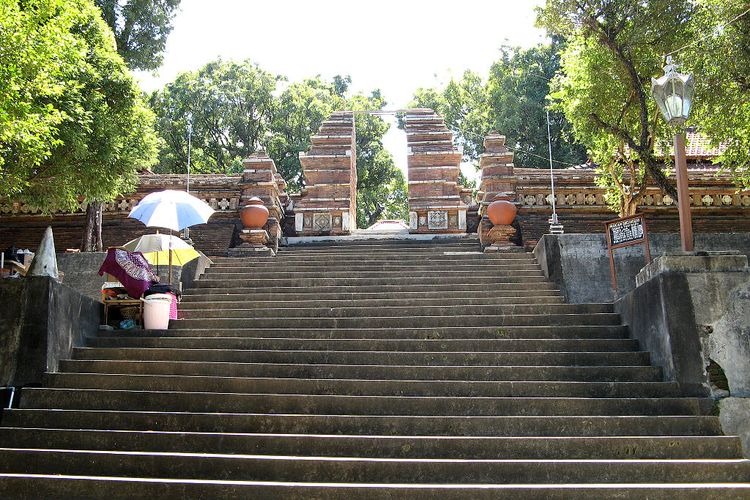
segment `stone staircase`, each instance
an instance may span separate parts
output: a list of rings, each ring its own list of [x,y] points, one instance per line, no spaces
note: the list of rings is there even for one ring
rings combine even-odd
[[[750,461],[743,460],[738,438],[723,435],[711,401],[697,394],[684,394],[676,384],[664,381],[608,304],[569,305],[543,276],[530,253],[480,254],[475,239],[427,242],[372,242],[283,248],[277,258],[219,259],[184,297],[181,308],[186,319],[174,322],[169,331],[102,332],[61,364],[61,372],[48,374],[44,387],[24,387],[17,409],[4,411],[0,425],[0,497],[5,498],[134,498],[138,497],[327,498],[750,498]]]

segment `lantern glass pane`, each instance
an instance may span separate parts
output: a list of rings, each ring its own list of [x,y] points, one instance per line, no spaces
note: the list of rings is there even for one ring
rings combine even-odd
[[[683,114],[683,118],[687,120],[688,117],[690,112],[692,103],[692,99],[690,99],[686,96],[683,100],[683,108],[682,112]]]
[[[667,121],[682,117],[683,102],[680,96],[675,94],[667,96],[665,103],[665,107],[667,108]]]

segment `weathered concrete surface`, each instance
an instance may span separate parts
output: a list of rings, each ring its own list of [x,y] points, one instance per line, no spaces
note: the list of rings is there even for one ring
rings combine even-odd
[[[106,252],[85,252],[83,253],[57,253],[58,267],[62,274],[62,281],[68,286],[76,290],[80,293],[88,297],[97,301],[101,301],[101,287],[106,278],[98,275],[98,271],[106,256]]]
[[[59,277],[55,251],[54,239],[51,226],[48,226],[46,230],[32,262],[26,274],[29,276],[47,276],[56,279]]]
[[[693,307],[687,277],[681,273],[664,273],[658,275],[624,296],[615,302],[615,310],[621,314],[624,322],[630,326],[632,337],[638,341],[642,348],[650,353],[652,365],[662,367],[664,380],[677,382],[690,394],[705,395],[709,393],[708,380],[704,367],[700,338],[697,332]]]
[[[70,356],[72,348],[82,346],[85,336],[92,335],[97,331],[100,320],[100,304],[67,286],[47,277],[30,277],[25,279],[0,281],[0,367],[0,385],[22,386],[41,383],[44,371],[57,371],[59,360]]]
[[[57,257],[59,269],[63,274],[63,282],[80,293],[97,301],[101,301],[101,286],[106,278],[98,275],[98,271],[106,256],[105,252],[88,252],[86,253],[58,253]],[[199,251],[200,257],[189,262],[184,266],[173,266],[172,273],[172,283],[182,283],[183,288],[190,288],[193,283],[211,264],[211,260]],[[168,283],[168,266],[160,265],[158,271],[162,283]]]
[[[724,433],[728,435],[735,435],[739,436],[742,443],[744,457],[750,458],[750,398],[743,398],[731,397],[721,400],[719,404],[720,414],[720,420]]]
[[[735,273],[688,274],[691,289],[701,292],[692,294],[698,331],[701,336],[706,364],[712,359],[723,369],[728,382],[731,396],[750,397],[750,273]]]
[[[745,255],[722,255],[704,256],[683,254],[658,257],[637,276],[638,287],[615,302],[615,308],[630,326],[632,334],[651,355],[652,363],[663,368],[665,380],[672,380],[693,391],[703,389],[704,393],[713,393],[714,397],[721,397],[727,393],[712,388],[705,368],[713,361],[722,368],[729,386],[729,398],[720,399],[719,406],[720,418],[725,434],[741,436],[745,456],[750,458],[750,347],[750,272]]]
[[[546,276],[560,287],[567,301],[573,303],[600,302],[613,301],[616,297],[611,285],[609,260],[604,233],[600,234],[580,234],[544,235],[535,248],[534,252]],[[645,264],[644,249],[639,245],[615,250],[615,263],[618,280],[618,296],[622,296],[635,287],[635,277]],[[750,233],[701,233],[695,235],[695,248],[699,251],[723,251],[736,250],[741,255],[750,256]],[[651,254],[653,258],[668,253],[680,251],[679,234],[650,234]]]

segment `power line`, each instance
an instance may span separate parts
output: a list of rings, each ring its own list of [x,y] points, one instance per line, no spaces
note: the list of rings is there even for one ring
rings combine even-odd
[[[704,36],[693,41],[665,55],[665,57],[670,56],[698,44],[699,43],[706,40],[709,36]],[[732,19],[723,25],[718,26],[713,33],[718,33],[744,16],[750,13],[750,8],[749,8],[743,12]]]
[[[517,148],[511,147],[506,144],[507,149],[513,152],[521,152],[534,157],[542,159],[548,162],[548,157],[542,156],[521,148]],[[465,136],[468,135],[474,136],[475,138],[483,140],[484,136],[476,133],[458,128],[456,130]],[[576,164],[553,159],[552,162],[568,166],[577,166],[580,164]]]

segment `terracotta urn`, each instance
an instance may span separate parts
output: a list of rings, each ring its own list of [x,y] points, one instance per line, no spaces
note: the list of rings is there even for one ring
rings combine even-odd
[[[487,214],[491,222],[495,225],[511,225],[517,213],[517,208],[513,203],[509,201],[507,196],[496,196],[494,201],[487,207]]]
[[[253,197],[248,200],[246,205],[240,210],[240,218],[245,229],[262,229],[269,217],[269,210],[263,205],[263,201],[257,197]]]

